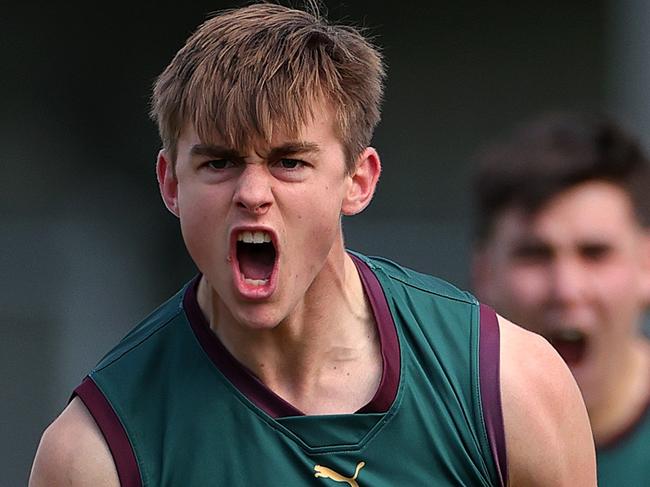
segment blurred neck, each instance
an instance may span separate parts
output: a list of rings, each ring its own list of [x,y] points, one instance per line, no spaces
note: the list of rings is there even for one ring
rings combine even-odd
[[[615,375],[603,392],[602,400],[595,404],[587,406],[595,442],[597,447],[610,442],[633,426],[643,413],[648,405],[650,398],[650,345],[647,339],[640,337],[632,342],[628,353],[623,355],[624,359],[620,368],[615,371]]]

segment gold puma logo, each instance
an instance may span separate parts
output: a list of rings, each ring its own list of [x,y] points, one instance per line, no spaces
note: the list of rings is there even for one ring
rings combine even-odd
[[[315,477],[319,477],[328,478],[333,480],[337,482],[344,482],[348,483],[350,487],[359,487],[359,485],[356,481],[360,470],[365,466],[365,462],[362,461],[357,464],[355,472],[353,476],[349,478],[344,476],[333,470],[327,467],[320,465],[315,465],[314,468],[315,473]]]

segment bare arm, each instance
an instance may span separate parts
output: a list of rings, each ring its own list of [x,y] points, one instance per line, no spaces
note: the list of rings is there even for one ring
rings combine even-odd
[[[579,390],[568,368],[556,352],[544,338],[529,332],[499,317],[501,337],[501,390],[508,462],[509,485],[514,487],[525,486],[562,486],[579,487],[596,485],[596,466],[593,439],[586,410]]]
[[[113,459],[103,436],[92,417],[79,398],[75,398],[54,422],[44,432],[33,464],[28,487],[68,487],[83,486],[106,487],[119,487],[120,484]]]

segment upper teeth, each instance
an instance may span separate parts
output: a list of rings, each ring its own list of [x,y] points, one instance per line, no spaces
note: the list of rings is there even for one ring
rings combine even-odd
[[[257,231],[253,232],[249,231],[243,231],[238,234],[237,240],[246,243],[267,243],[271,242],[271,238],[269,233],[264,231]]]

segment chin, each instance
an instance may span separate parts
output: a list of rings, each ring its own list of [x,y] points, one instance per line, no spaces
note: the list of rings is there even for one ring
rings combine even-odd
[[[278,326],[281,320],[277,317],[277,313],[269,312],[263,309],[246,309],[234,314],[235,319],[237,323],[246,328],[253,330],[260,330],[260,331],[273,329]],[[264,307],[257,304],[250,307],[257,308]]]

